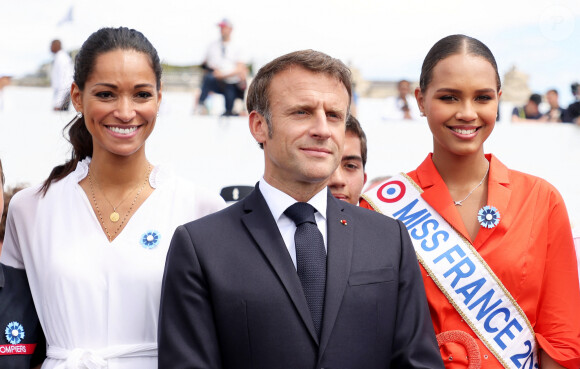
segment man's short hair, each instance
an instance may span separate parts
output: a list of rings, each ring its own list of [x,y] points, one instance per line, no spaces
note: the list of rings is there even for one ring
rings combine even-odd
[[[399,80],[397,84],[397,87],[399,87],[404,83],[410,84],[410,82],[408,80],[404,79],[400,80]]]
[[[346,122],[346,132],[350,132],[357,136],[360,139],[361,155],[363,165],[363,169],[365,168],[367,160],[367,142],[366,135],[363,130],[358,120],[353,116],[349,115]]]
[[[293,52],[279,57],[260,68],[249,87],[246,101],[247,111],[250,112],[255,111],[264,116],[268,125],[269,133],[271,135],[271,118],[269,88],[275,75],[292,67],[300,67],[315,73],[323,73],[340,81],[345,87],[348,93],[349,99],[348,111],[350,111],[350,103],[352,96],[352,88],[351,73],[348,67],[341,61],[321,52],[309,49]]]
[[[542,101],[542,98],[540,94],[535,93],[530,96],[529,101],[530,101],[536,104],[536,105],[540,105]]]

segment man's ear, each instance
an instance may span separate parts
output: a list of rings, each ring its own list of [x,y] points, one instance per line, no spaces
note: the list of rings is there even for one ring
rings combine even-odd
[[[249,125],[250,131],[255,140],[260,144],[264,144],[269,136],[269,131],[267,122],[264,116],[256,111],[252,111],[249,116]]]

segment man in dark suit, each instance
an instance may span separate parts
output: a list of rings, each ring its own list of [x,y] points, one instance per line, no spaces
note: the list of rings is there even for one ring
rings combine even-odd
[[[320,52],[308,50],[283,55],[261,68],[250,86],[247,103],[250,131],[264,151],[265,165],[264,176],[250,195],[224,210],[180,227],[176,230],[169,250],[163,284],[159,328],[159,368],[274,368],[279,369],[348,368],[443,368],[432,326],[416,257],[405,227],[400,222],[335,199],[327,188],[327,183],[340,161],[351,97],[350,71],[343,63]],[[301,221],[297,213],[308,214]]]

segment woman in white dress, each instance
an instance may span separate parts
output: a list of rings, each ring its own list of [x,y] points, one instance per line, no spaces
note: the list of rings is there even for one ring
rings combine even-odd
[[[26,270],[37,311],[47,339],[48,350],[43,369],[78,368],[137,369],[157,368],[157,324],[162,277],[167,249],[176,226],[221,209],[226,205],[217,194],[203,192],[163,168],[149,163],[145,153],[145,142],[153,130],[162,96],[161,87],[161,65],[156,50],[140,32],[125,28],[104,28],[91,35],[83,45],[76,58],[74,80],[71,89],[72,102],[78,113],[68,126],[73,158],[63,165],[55,167],[43,185],[21,191],[11,201],[2,260],[5,264]]]

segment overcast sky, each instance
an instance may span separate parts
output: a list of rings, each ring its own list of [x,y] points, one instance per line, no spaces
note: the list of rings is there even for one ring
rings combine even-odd
[[[553,86],[559,89],[562,103],[567,104],[572,98],[568,88],[571,82],[580,81],[580,0],[549,1],[543,0],[511,1],[407,0],[403,1],[371,0],[289,0],[283,1],[261,0],[156,0],[102,0],[98,1],[70,0],[0,0],[0,73],[19,76],[35,71],[41,63],[52,60],[48,45],[53,38],[60,38],[66,50],[77,49],[92,32],[103,26],[128,26],[142,31],[152,42],[165,62],[182,65],[201,63],[207,44],[218,37],[217,21],[226,16],[234,23],[234,38],[246,51],[249,61],[259,66],[281,54],[299,49],[311,48],[323,51],[359,69],[366,78],[388,80],[403,78],[417,80],[423,58],[434,42],[449,34],[462,33],[475,37],[487,44],[496,56],[501,76],[514,65],[530,76],[529,84],[532,90],[542,93]],[[61,23],[71,8],[73,21]]]

